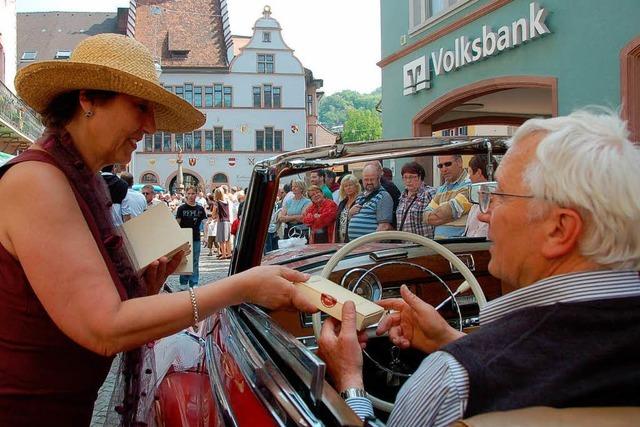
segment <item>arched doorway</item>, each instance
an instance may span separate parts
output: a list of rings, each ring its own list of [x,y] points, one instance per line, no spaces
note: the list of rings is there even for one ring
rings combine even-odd
[[[551,117],[557,115],[557,80],[552,77],[509,76],[489,79],[466,85],[448,93],[433,101],[416,115],[413,120],[413,136],[431,136],[432,132],[439,130],[471,125],[486,124],[501,124],[515,126],[520,125],[530,117]]]
[[[200,180],[195,176],[191,174],[187,173],[183,173],[183,184],[185,189],[186,189],[192,186],[198,188],[200,184]],[[171,194],[175,194],[178,190],[177,185],[177,176],[171,179],[170,184],[170,190]]]
[[[227,175],[223,173],[217,173],[213,175],[212,180],[213,187],[216,188],[221,185],[229,183]]]

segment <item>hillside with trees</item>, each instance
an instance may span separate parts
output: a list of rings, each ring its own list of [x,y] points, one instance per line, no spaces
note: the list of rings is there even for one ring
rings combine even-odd
[[[363,94],[355,91],[345,90],[323,98],[320,102],[319,107],[319,121],[324,125],[329,128],[337,126],[343,126],[343,141],[347,142],[352,141],[376,139],[380,138],[382,134],[382,126],[380,114],[376,109],[381,97],[381,87],[376,90],[367,94]]]

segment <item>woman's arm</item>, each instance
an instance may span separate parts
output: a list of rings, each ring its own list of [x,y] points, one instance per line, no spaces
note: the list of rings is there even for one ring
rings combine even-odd
[[[52,166],[37,162],[29,162],[13,166],[0,181],[0,200],[12,200],[0,210],[0,241],[20,263],[36,295],[51,318],[64,333],[79,344],[99,354],[109,355],[138,346],[188,327],[194,322],[189,292],[157,295],[121,301],[104,261],[85,221],[65,176]],[[268,268],[259,267],[220,281],[214,286],[204,286],[197,289],[196,294],[201,319],[223,307],[246,301],[272,307],[282,307],[297,303],[303,310],[313,310],[291,282],[306,280],[307,275],[280,267]],[[29,191],[25,191],[25,182],[29,182]]]

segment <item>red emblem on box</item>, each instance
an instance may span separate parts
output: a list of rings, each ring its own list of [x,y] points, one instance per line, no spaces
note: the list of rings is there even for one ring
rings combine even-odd
[[[327,294],[323,293],[322,295],[321,293],[321,302],[325,307],[330,308],[336,305],[337,301],[335,298]]]

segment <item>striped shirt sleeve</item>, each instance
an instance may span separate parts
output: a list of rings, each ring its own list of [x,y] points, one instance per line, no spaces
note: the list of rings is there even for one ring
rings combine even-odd
[[[453,356],[444,352],[435,352],[425,359],[414,374],[401,389],[397,397],[395,406],[388,421],[388,426],[448,426],[455,421],[462,418],[468,401],[469,382],[467,372]]]
[[[373,417],[374,415],[372,404],[368,398],[364,397],[352,397],[345,400],[347,405],[352,409],[361,420],[363,420],[367,417]]]

